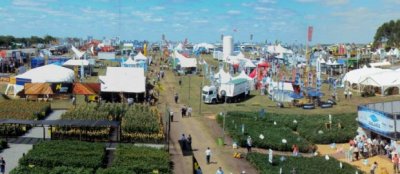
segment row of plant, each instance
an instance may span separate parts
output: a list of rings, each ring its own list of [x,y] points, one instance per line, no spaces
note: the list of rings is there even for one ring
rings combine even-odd
[[[96,169],[101,167],[103,161],[105,156],[105,148],[104,144],[100,143],[94,143],[75,141],[61,141],[56,140],[52,141],[45,141],[36,145],[34,145],[32,150],[30,150],[28,154],[21,158],[19,162],[21,166],[27,166],[32,165],[36,166],[49,168],[53,168],[57,166],[64,166],[80,168],[82,167],[87,168]]]
[[[50,104],[49,103],[37,102],[30,102],[19,100],[5,100],[0,102],[0,119],[14,119],[35,120],[39,120],[44,118],[51,110]]]
[[[90,143],[78,141],[45,141],[37,145],[19,160],[19,166],[11,171],[11,174],[29,174],[33,173],[48,174],[117,174],[139,174],[156,172],[166,174],[172,173],[171,165],[168,152],[162,150],[149,147],[138,147],[131,144],[119,144],[115,152],[115,156],[109,168],[102,168],[105,158],[105,148],[103,144],[97,143]]]
[[[255,112],[228,112],[225,118],[225,126],[232,138],[242,146],[245,146],[247,137],[251,136],[253,140],[253,145],[257,147],[266,148],[282,151],[290,151],[293,144],[298,145],[300,152],[312,152],[316,150],[316,144],[343,143],[354,137],[356,133],[356,126],[355,114],[333,115],[331,126],[328,125],[329,121],[328,116],[318,115],[294,115],[272,114],[261,115]],[[223,125],[223,116],[219,114],[218,122]]]
[[[137,104],[131,106],[124,104],[104,103],[106,104],[93,104],[83,105],[65,113],[62,116],[63,119],[73,119],[98,120],[103,119],[121,121],[122,131],[121,137],[123,141],[130,142],[144,142],[159,143],[163,141],[164,137],[160,115],[157,109],[154,109],[147,106]],[[70,137],[72,138],[81,137],[83,133],[85,137],[88,134],[98,140],[108,140],[107,138],[109,134],[109,128],[99,128],[86,130],[86,128],[75,128],[57,127],[53,133],[57,137]]]
[[[120,144],[117,148],[115,154],[115,158],[112,163],[110,168],[99,170],[98,174],[99,173],[105,174],[118,173],[128,174],[135,173],[139,174],[144,173],[149,173],[156,172],[164,174],[172,173],[171,165],[168,152],[164,151],[164,150],[147,147],[140,147],[129,144]]]
[[[316,174],[353,174],[357,172],[362,173],[361,171],[347,163],[341,163],[337,160],[333,158],[328,158],[328,160],[324,157],[319,156],[313,157],[295,157],[273,156],[272,165],[269,161],[269,156],[265,154],[257,153],[250,153],[246,155],[246,159],[253,165],[254,165],[261,174],[282,173],[293,173]]]

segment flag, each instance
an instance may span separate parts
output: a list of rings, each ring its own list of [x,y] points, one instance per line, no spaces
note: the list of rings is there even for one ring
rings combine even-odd
[[[309,26],[308,29],[308,41],[311,42],[312,40],[313,27],[311,26]]]
[[[309,72],[308,77],[308,87],[312,87],[312,74],[313,73]]]

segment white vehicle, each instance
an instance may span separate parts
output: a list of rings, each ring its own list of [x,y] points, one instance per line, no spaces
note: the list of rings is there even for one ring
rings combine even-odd
[[[202,98],[204,103],[213,103],[213,104],[221,102],[236,102],[241,100],[245,98],[250,94],[250,90],[249,85],[247,79],[236,79],[230,81],[226,83],[220,84],[220,86],[219,87],[213,86],[204,86],[202,90]]]

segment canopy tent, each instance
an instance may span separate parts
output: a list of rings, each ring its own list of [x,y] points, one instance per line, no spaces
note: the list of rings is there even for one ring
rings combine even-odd
[[[389,88],[395,87],[400,88],[400,72],[398,71],[386,71],[382,72],[370,75],[367,78],[360,82],[360,84],[364,86],[368,86],[379,87],[381,90],[382,94],[385,94],[385,91]]]
[[[7,94],[9,89],[12,88],[14,89],[14,96],[16,96],[16,94],[24,89],[24,84],[29,82],[30,83],[47,83],[68,82],[72,82],[74,79],[74,71],[70,70],[70,69],[55,65],[51,64],[32,69],[22,74],[15,77],[17,81],[13,84],[8,84],[5,93]]]
[[[24,88],[25,89],[24,92],[26,95],[43,95],[54,94],[54,93],[50,85],[51,84],[45,83],[25,83]]]
[[[101,89],[101,87],[100,83],[74,83],[73,86],[73,94],[80,95],[92,95],[99,94]]]
[[[174,54],[174,58],[178,60],[178,62],[182,68],[190,68],[197,67],[197,59],[195,58],[187,58],[181,54],[177,51],[175,49]]]
[[[198,43],[200,44],[196,44],[193,46],[193,50],[194,52],[200,50],[202,48],[203,48],[209,51],[210,49],[214,49],[215,47],[214,45],[207,43]]]
[[[279,44],[277,45],[271,45],[267,47],[267,52],[268,52],[272,54],[277,54],[277,56],[276,57],[281,59],[284,58],[284,55],[291,54],[293,54],[293,51],[285,48],[283,47]]]
[[[87,66],[89,65],[89,61],[87,60],[73,59],[71,59],[63,63],[63,66]]]
[[[84,54],[86,52],[82,52],[80,51],[72,45],[72,47],[71,48],[75,55],[75,57],[76,59],[80,59]]]
[[[132,67],[136,65],[138,63],[131,59],[133,58],[129,57],[126,61],[122,63],[122,66],[125,67]]]
[[[362,67],[364,68],[353,70],[351,71],[346,73],[342,81],[350,83],[350,85],[354,84],[358,85],[359,83],[363,81],[369,76],[373,74],[379,73],[387,71],[391,71],[392,70],[376,68],[372,68]]]
[[[370,66],[374,68],[375,66],[375,68],[378,67],[382,67],[389,66],[392,64],[385,59],[383,62],[370,63]]]
[[[180,43],[173,49],[176,51],[182,51],[183,49],[183,45],[184,44]]]
[[[253,90],[254,88],[254,79],[248,76],[245,72],[246,71],[242,71],[239,75],[232,78],[232,80],[239,79],[245,79],[247,80],[250,87],[250,90]]]
[[[226,61],[232,64],[235,64],[233,63],[234,61],[239,62],[239,59],[245,59],[245,57],[243,53],[241,52],[240,51],[237,55],[233,55],[227,56]]]
[[[220,83],[226,83],[232,80],[232,76],[228,73],[226,72],[222,69],[220,69],[219,72],[214,75],[214,79],[218,81]]]
[[[292,83],[284,82],[277,82],[271,81],[270,87],[268,90],[269,94],[271,94],[274,101],[283,102],[290,102],[294,99],[291,97],[290,96],[294,91]]]
[[[107,67],[107,69],[106,76],[99,76],[99,79],[101,83],[101,91],[104,92],[116,92],[137,93],[144,93],[146,84],[145,83],[144,69],[142,68],[137,68],[117,67]]]
[[[147,61],[148,58],[145,56],[139,51],[139,52],[135,57],[134,55],[134,60],[137,61]]]

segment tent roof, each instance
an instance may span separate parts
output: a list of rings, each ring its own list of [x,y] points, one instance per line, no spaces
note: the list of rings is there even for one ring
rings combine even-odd
[[[226,72],[222,69],[220,69],[219,72],[214,75],[214,78],[220,80],[220,83],[225,83],[229,82],[232,78],[232,76],[228,73]]]
[[[101,81],[101,91],[104,92],[118,92],[137,93],[141,93],[145,92],[145,79],[144,72],[143,68],[138,68],[118,67],[107,67],[107,69],[106,76],[99,76],[99,80]]]
[[[89,61],[87,60],[69,59],[71,60],[69,60],[64,63],[63,62],[63,66],[80,66],[84,65],[82,66],[87,66],[89,65]]]
[[[23,74],[16,76],[16,78],[31,79],[32,84],[33,83],[56,82],[72,82],[74,78],[74,71],[70,69],[63,67],[55,65],[49,64],[51,65],[47,65],[35,68],[28,71]]]
[[[135,62],[136,61],[141,60],[145,60],[146,62],[147,58],[148,57],[144,56],[139,50],[139,53],[135,56],[134,57]]]
[[[253,78],[249,77],[243,70],[238,76],[232,78],[234,79],[232,80],[239,79],[253,80]]]
[[[174,57],[178,59],[180,64],[182,68],[197,67],[197,59],[195,58],[187,58],[181,54],[177,51],[175,49],[174,53]]]
[[[382,87],[395,86],[399,86],[400,84],[400,72],[398,71],[385,71],[379,73],[373,74],[369,76],[364,80],[360,83],[363,85],[377,86]]]
[[[380,72],[391,71],[391,70],[386,69],[374,68],[370,68],[364,67],[364,68],[353,70],[345,74],[343,81],[347,81],[351,83],[359,83],[363,81],[369,76],[373,74],[380,73]]]
[[[123,64],[129,65],[133,65],[137,64],[134,60],[133,61],[131,57],[129,57]]]
[[[52,94],[54,93],[51,87],[48,83],[25,83],[24,88],[25,92],[23,92],[27,95],[31,95],[46,94]]]
[[[100,93],[101,87],[100,83],[74,83],[73,86],[73,94],[84,95],[92,95]]]

